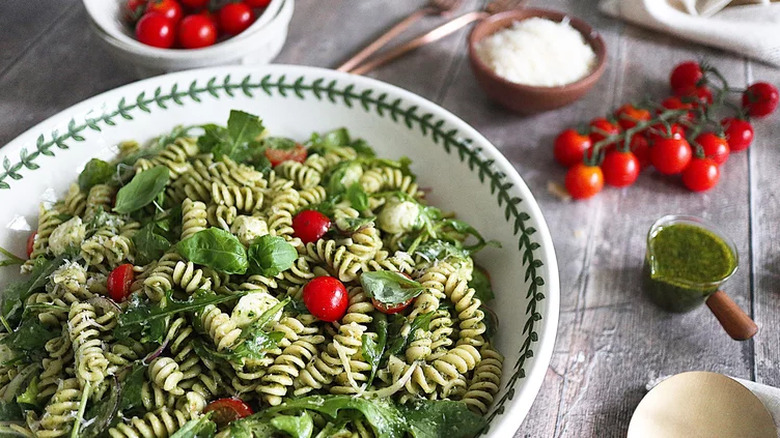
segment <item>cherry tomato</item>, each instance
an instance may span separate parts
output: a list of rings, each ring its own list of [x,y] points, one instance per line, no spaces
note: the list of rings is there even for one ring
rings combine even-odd
[[[759,117],[763,117],[769,115],[777,108],[780,97],[777,87],[771,84],[764,82],[759,82],[749,86],[742,96],[742,106],[750,116]]]
[[[682,180],[684,184],[689,190],[697,192],[705,191],[713,187],[717,184],[720,175],[718,166],[712,159],[706,158],[698,158],[693,158],[682,174]]]
[[[33,251],[35,240],[37,235],[37,231],[32,231],[29,235],[27,239],[26,246],[26,251],[28,259],[30,258]]]
[[[693,105],[694,107],[698,107],[700,105],[707,105],[712,104],[713,100],[713,96],[711,90],[706,86],[701,86],[699,87],[691,88],[684,90],[679,90],[678,95],[684,99],[690,99],[694,100]]]
[[[125,4],[124,12],[124,16],[127,21],[133,24],[135,24],[145,11],[147,2],[144,0],[128,0]]]
[[[692,151],[690,145],[685,139],[667,138],[661,138],[656,140],[651,148],[650,153],[651,162],[658,171],[663,174],[676,174],[682,172],[690,162],[692,157]]]
[[[130,293],[130,288],[134,278],[133,264],[122,264],[111,271],[107,279],[107,287],[110,297],[117,303],[124,301]]]
[[[322,237],[329,229],[331,225],[330,219],[325,215],[315,210],[303,210],[294,216],[292,221],[292,225],[294,232],[294,236],[298,237],[305,243],[314,242]]]
[[[297,143],[294,148],[288,150],[282,149],[266,149],[264,152],[266,157],[270,162],[273,167],[285,161],[296,161],[301,163],[304,162],[307,157],[307,151],[305,147]]]
[[[237,398],[221,398],[210,403],[204,408],[203,412],[205,413],[214,411],[214,413],[211,419],[219,426],[223,426],[228,424],[233,421],[246,417],[254,413],[250,406],[243,401]]]
[[[696,137],[695,141],[702,147],[705,157],[710,158],[719,166],[726,162],[729,156],[730,151],[728,143],[726,139],[711,132],[705,132]]]
[[[304,286],[302,294],[304,303],[310,313],[321,320],[328,322],[333,322],[341,319],[344,315],[348,306],[349,300],[347,291],[343,283],[334,277],[326,276],[320,276],[311,280]]]
[[[640,171],[647,167],[651,165],[650,156],[650,150],[649,143],[647,139],[644,135],[640,134],[635,134],[632,138],[630,145],[631,150],[634,154],[637,159],[640,166]]]
[[[228,3],[220,9],[218,13],[220,29],[228,35],[236,35],[240,33],[250,26],[255,19],[252,9],[244,3]]]
[[[603,189],[604,181],[603,174],[600,166],[590,166],[583,163],[579,163],[569,168],[565,178],[565,186],[569,194],[575,199],[585,199],[591,197]]]
[[[206,47],[215,44],[217,37],[217,30],[216,25],[211,19],[204,15],[198,14],[194,14],[185,17],[181,22],[178,29],[178,41],[182,47],[190,49]]]
[[[271,0],[243,0],[243,2],[247,5],[252,8],[264,8],[268,6],[270,4]]]
[[[372,303],[375,309],[382,313],[390,315],[399,313],[408,307],[412,303],[413,299],[410,299],[404,302],[396,304],[386,304],[372,298]]]
[[[135,29],[136,37],[140,42],[154,47],[163,48],[169,48],[173,46],[175,35],[174,25],[163,14],[153,12],[144,14],[138,22]]]
[[[621,128],[625,130],[632,128],[639,122],[646,121],[651,119],[651,115],[649,111],[641,108],[637,108],[631,104],[625,104],[616,111],[615,115]]]
[[[704,78],[704,74],[698,62],[694,61],[688,61],[678,64],[672,71],[670,77],[670,84],[673,91],[677,94],[679,90],[684,90],[696,88]]]
[[[620,127],[617,125],[604,118],[596,118],[591,121],[589,125],[591,129],[590,136],[592,144],[594,144],[608,137],[614,136],[620,134]]]
[[[652,142],[659,138],[685,138],[685,130],[680,124],[670,124],[668,127],[661,123],[657,123],[648,127],[645,134],[648,140]]]
[[[753,127],[747,120],[732,118],[724,118],[721,122],[721,124],[724,129],[726,138],[731,151],[740,151],[748,148],[753,140],[754,134]]]
[[[150,0],[146,7],[146,13],[155,12],[160,13],[170,20],[171,23],[176,24],[181,20],[183,12],[180,4],[175,0]]]
[[[583,160],[585,152],[591,148],[591,138],[587,135],[583,135],[573,129],[566,129],[555,139],[554,146],[554,157],[563,167],[569,167]]]
[[[665,109],[674,110],[693,110],[695,107],[695,105],[689,102],[684,102],[680,97],[676,96],[671,96],[664,100],[661,104]],[[693,111],[687,111],[689,112],[683,117],[691,122],[695,117]]]
[[[636,180],[640,171],[640,164],[636,156],[631,152],[622,152],[615,150],[607,153],[601,165],[603,175],[603,179],[606,184],[616,187],[624,187],[633,184]]]
[[[190,8],[195,9],[199,9],[204,8],[209,5],[210,1],[211,0],[179,0],[181,4]]]

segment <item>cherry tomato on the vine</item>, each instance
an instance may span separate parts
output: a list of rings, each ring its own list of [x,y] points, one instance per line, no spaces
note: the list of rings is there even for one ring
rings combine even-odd
[[[292,218],[292,227],[294,231],[294,236],[298,237],[305,243],[314,242],[322,237],[329,229],[331,225],[331,220],[325,215],[315,210],[302,210]]]
[[[155,12],[161,14],[170,20],[172,24],[176,25],[181,20],[183,13],[181,6],[176,0],[150,0],[146,7],[146,13]]]
[[[603,175],[603,179],[606,184],[616,187],[624,187],[633,184],[636,180],[640,171],[640,164],[636,156],[631,152],[623,152],[616,150],[607,153],[601,165]]]
[[[721,126],[723,127],[728,144],[731,151],[740,151],[748,148],[752,142],[754,135],[753,128],[749,121],[735,118],[724,118],[721,122]]]
[[[679,90],[678,94],[681,98],[686,99],[686,98],[694,101],[693,104],[695,108],[701,105],[707,105],[712,104],[713,100],[713,96],[711,90],[706,86],[700,86],[698,87],[691,88],[684,90]]]
[[[699,144],[702,147],[705,157],[712,159],[718,166],[727,161],[730,151],[728,143],[726,139],[717,135],[712,132],[704,132],[696,137],[695,142]]]
[[[655,141],[650,150],[651,163],[661,174],[676,174],[682,172],[690,162],[692,157],[692,151],[690,145],[685,139],[669,138],[660,138]]]
[[[677,94],[681,90],[686,90],[696,88],[704,77],[704,74],[699,63],[695,61],[686,61],[675,66],[670,75],[670,84],[673,91]]]
[[[412,303],[413,299],[410,299],[404,302],[396,304],[386,304],[372,298],[372,303],[375,309],[382,313],[390,315],[399,313],[408,307]]]
[[[661,104],[663,108],[670,110],[689,110],[684,118],[689,121],[692,121],[695,117],[693,110],[696,106],[690,102],[684,102],[680,97],[676,96],[671,96],[663,100]]]
[[[36,239],[37,233],[37,231],[32,231],[29,235],[26,242],[26,251],[28,259],[30,258],[34,248],[34,244]]]
[[[719,179],[720,174],[718,166],[711,158],[697,158],[693,158],[682,174],[682,180],[684,184],[689,190],[697,192],[705,191],[715,186]]]
[[[566,129],[555,139],[554,146],[554,157],[563,167],[569,167],[577,163],[582,161],[587,150],[592,147],[591,138],[587,135],[583,135],[573,129]]]
[[[311,314],[323,321],[332,322],[339,320],[343,317],[347,309],[349,300],[347,291],[343,283],[334,277],[326,276],[312,278],[304,287],[302,293],[303,302]]]
[[[243,401],[237,398],[221,398],[209,403],[203,410],[204,413],[213,412],[212,420],[219,426],[225,426],[231,422],[248,416],[254,413],[250,406]]]
[[[244,3],[228,3],[221,8],[218,13],[220,29],[228,35],[237,35],[243,31],[251,25],[255,18],[252,9]]]
[[[273,167],[285,161],[294,161],[302,163],[306,160],[308,152],[305,147],[297,143],[296,146],[291,149],[273,149],[271,148],[265,149],[264,153]]]
[[[153,12],[144,14],[138,22],[135,29],[136,37],[140,42],[154,47],[163,48],[168,48],[172,47],[175,39],[175,30],[173,25],[170,20],[160,13]]]
[[[619,124],[624,130],[630,129],[640,122],[651,120],[651,113],[647,110],[642,108],[638,108],[631,104],[625,104],[618,109],[615,114]]]
[[[751,85],[746,89],[742,96],[742,106],[750,116],[757,117],[763,117],[769,115],[777,108],[780,97],[777,87],[771,84],[764,82],[759,82]]]
[[[648,140],[652,142],[659,138],[685,138],[685,129],[680,125],[675,123],[668,125],[664,125],[662,122],[649,126],[645,132],[645,134]]]
[[[254,8],[264,8],[268,6],[270,4],[271,0],[243,0],[243,3],[247,4],[249,7]]]
[[[583,163],[579,163],[569,168],[565,178],[565,186],[569,194],[575,199],[583,199],[591,197],[603,189],[604,182],[603,173],[599,166],[591,166]]]
[[[199,9],[204,8],[209,5],[210,1],[211,0],[179,0],[181,4],[182,4],[187,7],[194,9]]]
[[[205,47],[213,45],[217,39],[217,28],[215,23],[209,17],[199,14],[195,14],[184,17],[179,25],[178,32],[178,40],[180,45],[184,48],[192,49]]]
[[[605,118],[596,118],[591,121],[589,125],[591,130],[590,134],[591,142],[594,144],[605,139],[605,138],[617,135],[620,133],[620,128],[618,125],[611,122]]]
[[[640,166],[640,171],[645,168],[651,165],[650,156],[650,150],[649,143],[647,139],[644,135],[640,134],[635,134],[632,138],[630,145],[630,149],[634,154],[637,159]]]
[[[130,295],[130,288],[134,278],[133,265],[128,263],[120,265],[112,270],[107,277],[107,287],[110,297],[117,303],[124,301]]]

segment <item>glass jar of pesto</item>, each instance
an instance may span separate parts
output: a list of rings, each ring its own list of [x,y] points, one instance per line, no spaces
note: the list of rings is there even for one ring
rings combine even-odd
[[[674,312],[687,312],[704,303],[710,295],[717,291],[722,283],[732,276],[739,265],[735,244],[714,226],[699,218],[690,216],[669,215],[661,218],[652,225],[647,236],[647,248],[644,266],[644,287],[653,302],[666,310]]]

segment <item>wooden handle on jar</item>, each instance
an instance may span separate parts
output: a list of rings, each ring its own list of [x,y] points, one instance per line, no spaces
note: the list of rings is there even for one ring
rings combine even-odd
[[[751,338],[758,332],[758,327],[754,321],[724,292],[720,290],[709,297],[706,302],[707,305],[718,320],[728,335],[736,340],[743,341]]]

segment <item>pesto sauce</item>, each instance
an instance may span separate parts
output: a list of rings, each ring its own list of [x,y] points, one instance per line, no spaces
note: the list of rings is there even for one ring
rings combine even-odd
[[[720,282],[732,274],[737,264],[736,256],[726,242],[716,234],[700,226],[688,224],[679,223],[663,226],[650,238],[645,270],[646,287],[652,299],[662,307],[670,311],[681,312],[692,310],[718,289]]]

